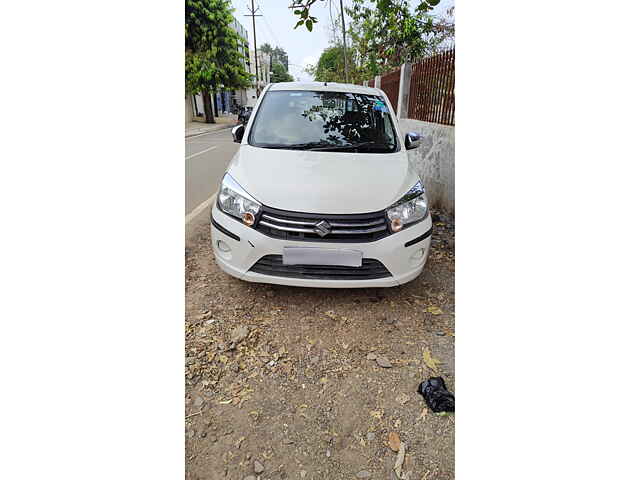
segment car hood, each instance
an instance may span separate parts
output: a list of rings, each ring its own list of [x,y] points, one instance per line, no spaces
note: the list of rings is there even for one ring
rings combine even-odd
[[[416,173],[410,168],[406,153],[402,151],[390,154],[339,152],[322,152],[258,148],[243,143],[230,163],[228,173],[251,195],[266,206],[279,209],[308,213],[343,214],[366,213],[382,210],[390,206],[419,181]]]

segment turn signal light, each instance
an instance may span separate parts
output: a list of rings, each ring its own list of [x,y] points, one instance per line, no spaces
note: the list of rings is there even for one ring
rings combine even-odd
[[[252,226],[254,224],[255,220],[255,219],[254,215],[250,212],[245,212],[242,216],[243,223],[248,226]]]
[[[396,218],[391,221],[391,228],[393,232],[397,232],[401,230],[403,227],[402,221],[401,220]]]

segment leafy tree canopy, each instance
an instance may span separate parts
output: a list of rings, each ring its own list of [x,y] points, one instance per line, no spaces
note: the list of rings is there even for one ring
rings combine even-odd
[[[186,0],[185,22],[185,84],[187,93],[203,92],[208,93],[216,91],[222,84],[226,88],[244,88],[250,86],[250,76],[245,70],[243,63],[244,41],[231,26],[233,20],[231,4],[229,0]]]
[[[284,49],[278,46],[277,45],[274,49],[269,43],[265,43],[259,47],[259,51],[271,56],[273,62],[280,62],[284,67],[286,72],[288,70],[288,55]]]
[[[422,1],[413,11],[408,0],[354,0],[352,8],[347,10],[352,19],[350,27],[350,36],[354,45],[361,57],[362,62],[370,72],[375,75],[396,67],[405,62],[413,62],[425,56],[433,45],[432,39],[435,34],[433,17],[428,13],[440,0],[434,0]]]
[[[452,20],[434,18],[429,13],[440,0],[421,1],[414,10],[408,0],[353,0],[351,8],[347,8],[346,12],[351,18],[347,33],[347,58],[349,73],[349,80],[353,83],[360,83],[393,69],[405,62],[413,62],[435,52],[445,45],[450,48],[453,40],[454,28]],[[341,41],[337,40],[341,35],[341,20],[336,18],[330,28],[334,32],[332,45],[323,52],[317,64],[306,70],[318,81],[344,81],[344,54]],[[317,0],[305,0],[300,5],[309,9]],[[452,19],[453,9],[447,12]]]
[[[278,47],[274,48],[273,51],[273,57],[274,61],[277,61],[281,63],[288,72],[288,55],[286,51],[282,48],[278,46]]]
[[[266,54],[272,54],[273,50],[269,43],[265,43],[261,45],[258,50]]]
[[[314,24],[318,22],[317,17],[311,16],[310,13],[313,5],[319,2],[324,2],[327,0],[293,0],[292,5],[294,15],[300,17],[294,28],[297,28],[304,24],[309,31],[312,31]],[[416,9],[416,11],[428,11],[440,3],[440,0],[421,0]],[[376,7],[382,10],[384,14],[391,13],[389,8],[390,4],[394,3],[393,0],[376,0]],[[354,4],[362,3],[362,0],[354,0]]]
[[[316,65],[307,67],[306,72],[313,76],[316,81],[329,82],[344,82],[344,53],[341,45],[334,45],[325,49],[321,55]],[[348,56],[353,60],[353,50],[348,49]],[[354,65],[352,60],[348,66]]]
[[[282,64],[278,62],[273,62],[272,67],[271,83],[290,82],[294,80],[292,76],[287,72]]]

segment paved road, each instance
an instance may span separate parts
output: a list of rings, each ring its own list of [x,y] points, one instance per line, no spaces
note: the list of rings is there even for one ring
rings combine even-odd
[[[230,129],[225,129],[185,139],[185,215],[189,214],[197,207],[211,197],[216,190],[226,168],[240,145],[233,143]]]

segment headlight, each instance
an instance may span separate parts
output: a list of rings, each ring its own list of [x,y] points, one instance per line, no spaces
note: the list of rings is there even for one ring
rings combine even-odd
[[[428,204],[423,185],[418,181],[415,186],[411,189],[399,200],[393,205],[387,209],[387,215],[391,223],[391,227],[392,231],[396,232],[400,230],[405,226],[419,221],[425,218],[428,213]]]
[[[255,223],[255,219],[262,205],[245,191],[228,173],[223,178],[218,196],[218,205],[221,210],[226,213],[242,220],[246,225],[251,226]]]

